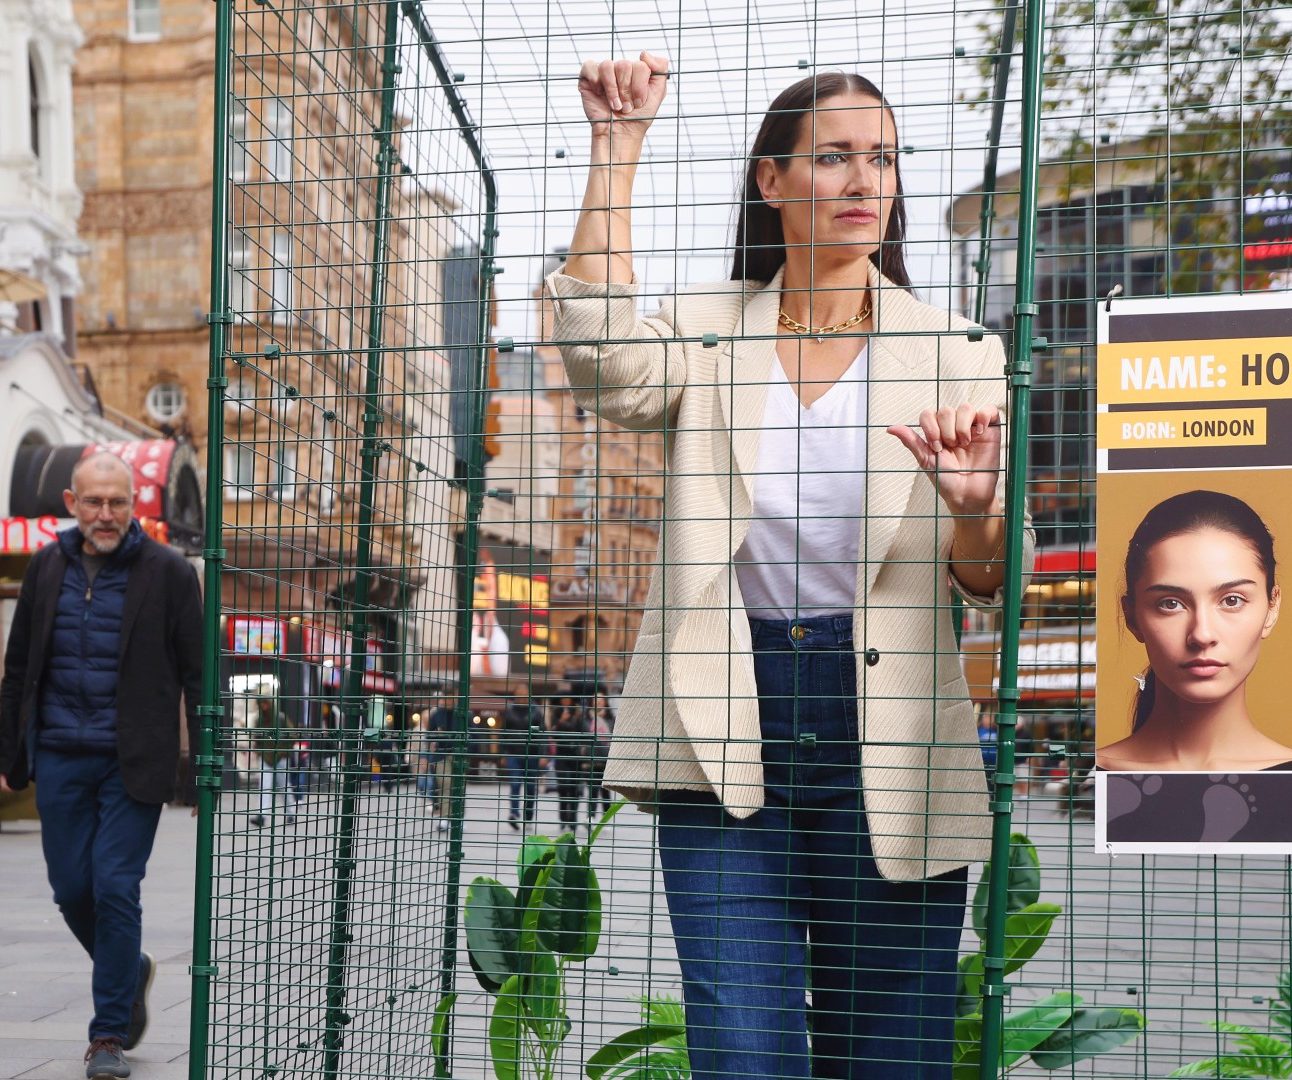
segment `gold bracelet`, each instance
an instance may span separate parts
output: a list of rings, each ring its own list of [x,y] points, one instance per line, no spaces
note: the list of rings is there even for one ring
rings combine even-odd
[[[964,561],[968,563],[981,563],[985,571],[991,572],[1000,565],[1000,558],[1003,552],[1006,537],[1002,531],[1002,537],[995,553],[986,560],[970,559],[962,550],[962,556],[966,556],[962,560],[958,560],[954,557],[959,539],[953,532],[952,542],[949,554],[951,562]]]

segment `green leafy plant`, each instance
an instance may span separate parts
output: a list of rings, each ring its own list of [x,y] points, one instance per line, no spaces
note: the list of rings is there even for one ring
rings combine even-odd
[[[1081,997],[1060,991],[1005,1016],[1000,1065],[1007,1071],[1029,1056],[1035,1065],[1052,1071],[1116,1048],[1136,1038],[1145,1027],[1144,1016],[1136,1010],[1116,1008],[1085,1009]],[[1041,949],[1062,907],[1040,901],[1041,875],[1039,856],[1027,836],[1012,834],[1007,875],[1007,911],[1005,927],[1004,975],[1015,973]],[[962,956],[958,963],[956,1042],[953,1063],[953,1080],[977,1080],[982,1032],[981,997],[991,863],[986,864],[973,898],[972,923],[980,941],[978,951]]]
[[[1243,1025],[1219,1022],[1208,1025],[1214,1030],[1227,1036],[1226,1042],[1235,1048],[1214,1057],[1191,1063],[1171,1073],[1171,1077],[1258,1078],[1292,1078],[1292,973],[1285,971],[1280,975],[1275,998],[1271,1004],[1268,1029],[1265,1033]]]
[[[470,964],[481,986],[495,996],[488,1029],[492,1066],[496,1080],[553,1080],[557,1073],[561,1049],[573,1026],[567,1012],[566,969],[584,962],[595,953],[600,942],[602,915],[600,887],[590,859],[591,849],[606,825],[625,803],[614,803],[591,831],[586,845],[580,845],[573,835],[525,837],[518,856],[518,885],[515,892],[495,879],[480,875],[468,887],[464,920]],[[677,1080],[690,1074],[685,1062],[684,1025],[675,1003],[652,999],[643,1004],[643,1025],[616,1038],[588,1061],[588,1074],[595,1080]]]
[[[586,1069],[589,1080],[690,1080],[690,1067],[685,1038],[685,1021],[682,1006],[677,1000],[666,996],[642,997],[641,1026],[621,1034],[592,1056],[587,1063]]]

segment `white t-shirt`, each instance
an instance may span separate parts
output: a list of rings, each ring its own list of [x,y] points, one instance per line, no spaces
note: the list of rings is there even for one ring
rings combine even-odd
[[[736,574],[748,615],[758,618],[790,618],[851,612],[854,605],[857,557],[864,500],[868,404],[867,381],[867,351],[864,347],[852,364],[829,390],[809,408],[803,408],[779,361],[773,364],[767,394],[753,488],[753,522],[735,558]]]

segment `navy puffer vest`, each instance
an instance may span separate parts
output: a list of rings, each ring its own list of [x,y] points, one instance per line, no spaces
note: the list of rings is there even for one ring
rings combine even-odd
[[[132,521],[127,535],[90,584],[81,560],[82,534],[76,526],[59,533],[59,543],[68,562],[56,606],[38,712],[38,743],[48,748],[76,752],[113,752],[116,746],[118,674],[126,589],[131,567],[144,538],[138,522]]]

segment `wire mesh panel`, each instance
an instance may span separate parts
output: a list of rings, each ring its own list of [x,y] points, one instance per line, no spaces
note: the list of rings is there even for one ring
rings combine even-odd
[[[207,988],[195,1011],[195,1067],[213,1075],[423,1075],[427,1030],[443,984],[455,885],[451,838],[452,769],[467,478],[480,421],[469,414],[482,365],[483,295],[492,213],[482,158],[417,5],[251,5],[221,5],[221,95],[217,103],[216,317],[213,350],[211,561],[218,573],[208,577],[211,661],[202,782],[206,785],[196,974]]]
[[[1095,550],[1095,311],[1122,298],[1288,289],[1288,15],[1275,4],[899,0],[871,10],[827,0],[800,9],[758,0],[675,7],[597,0],[455,0],[286,7],[221,3],[224,22],[213,410],[225,427],[212,467],[224,508],[207,536],[221,602],[211,632],[203,801],[209,897],[199,894],[194,1073],[491,1077],[1126,1076],[1286,1074],[1289,863],[1285,857],[1096,854],[1093,824],[1095,714],[1095,571],[1120,580],[1126,553]]]

